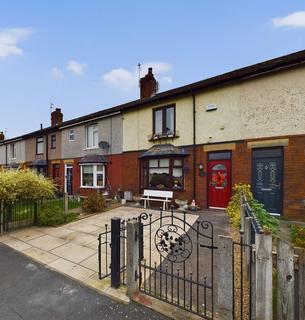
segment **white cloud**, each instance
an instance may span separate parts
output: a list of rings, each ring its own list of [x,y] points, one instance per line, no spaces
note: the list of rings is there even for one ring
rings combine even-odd
[[[64,74],[63,74],[62,70],[57,67],[53,67],[50,72],[51,76],[55,78],[60,79],[64,78]]]
[[[23,54],[23,50],[19,47],[19,43],[24,40],[28,38],[28,36],[32,34],[34,29],[30,28],[7,28],[5,29],[0,29],[0,59],[8,57],[10,55],[21,55]]]
[[[114,69],[108,72],[103,75],[103,80],[112,86],[122,91],[132,91],[138,87],[138,68],[135,67],[130,70],[124,68],[120,68]],[[157,79],[159,75],[165,74],[172,70],[172,68],[170,64],[163,62],[149,62],[141,64],[141,68],[140,75],[142,77],[146,75],[149,67],[153,67],[153,72]],[[167,84],[172,83],[173,79],[169,76],[165,75],[167,76],[160,77],[160,81]]]
[[[111,85],[115,87],[119,88],[124,91],[128,91],[133,88],[136,87],[137,83],[137,78],[134,73],[122,68],[117,68],[119,69],[114,69],[107,73],[103,74],[103,79]]]
[[[78,61],[73,60],[69,60],[66,65],[66,69],[74,74],[79,76],[84,74],[84,71],[86,67],[86,64],[77,62]]]
[[[305,11],[299,11],[294,13],[293,13],[283,17],[279,17],[272,19],[272,22],[275,27],[305,27]]]

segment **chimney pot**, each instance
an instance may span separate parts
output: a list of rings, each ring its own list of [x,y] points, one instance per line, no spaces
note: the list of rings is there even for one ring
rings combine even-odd
[[[5,136],[2,130],[0,133],[0,141],[1,141],[5,140]]]

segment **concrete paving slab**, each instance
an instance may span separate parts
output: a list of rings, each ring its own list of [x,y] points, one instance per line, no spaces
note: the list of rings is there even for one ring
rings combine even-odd
[[[96,272],[98,271],[98,258],[96,254],[95,254],[90,257],[89,257],[81,262],[80,261],[80,265],[92,270]],[[110,258],[110,255],[109,256]]]
[[[0,237],[0,241],[5,244],[9,246],[18,251],[23,251],[32,247],[31,245],[27,243],[16,239],[12,237],[6,236],[8,237]]]
[[[100,228],[99,226],[92,225],[85,221],[81,224],[77,224],[70,226],[69,225],[69,229],[76,230],[74,231],[79,231],[87,233],[91,233],[94,232]],[[85,220],[84,218],[82,221]]]
[[[52,250],[51,249],[51,253],[75,263],[78,263],[82,261],[96,253],[96,251],[92,249],[73,243],[70,242]]]
[[[62,258],[60,258],[48,264],[48,266],[54,270],[67,275],[72,278],[85,282],[88,278],[92,276],[95,272],[91,270],[66,260]]]
[[[27,241],[40,237],[44,235],[44,233],[38,230],[36,229],[38,228],[25,228],[27,229],[23,229],[15,231],[10,233],[10,236],[22,241]]]
[[[44,235],[44,236],[28,241],[29,244],[36,247],[46,251],[48,251],[60,246],[66,243],[67,241],[64,240],[50,235]]]
[[[47,264],[52,262],[60,258],[48,252],[42,250],[38,248],[33,247],[23,251],[23,253],[29,256],[35,260],[43,264]]]
[[[97,236],[95,236],[85,233],[77,231],[74,231],[64,236],[61,236],[61,238],[65,240],[70,241],[77,244],[84,245],[89,244],[93,242],[95,243],[95,250],[97,247]]]

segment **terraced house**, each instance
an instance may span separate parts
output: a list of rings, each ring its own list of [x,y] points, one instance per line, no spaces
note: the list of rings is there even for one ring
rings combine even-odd
[[[240,69],[158,94],[158,84],[150,67],[146,76],[140,80],[140,99],[62,123],[61,110],[54,110],[54,122],[50,127],[15,139],[3,140],[0,144],[0,161],[2,165],[15,166],[23,163],[41,168],[56,180],[63,190],[71,194],[87,195],[89,191],[100,189],[115,193],[118,189],[140,194],[146,189],[173,190],[175,199],[195,200],[203,208],[225,208],[231,195],[233,183],[250,183],[255,197],[264,203],[270,213],[296,219],[305,219],[305,131],[304,127],[305,115],[305,50],[296,53]]]

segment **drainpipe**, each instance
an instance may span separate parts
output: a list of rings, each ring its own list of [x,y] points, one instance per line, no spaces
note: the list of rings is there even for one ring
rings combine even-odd
[[[48,157],[49,159],[48,152],[49,151],[48,148],[49,150],[48,143],[48,135],[46,132],[45,136],[46,142],[46,176],[49,177],[49,166],[48,159],[49,161]]]
[[[5,154],[6,152],[5,159],[5,164],[7,168],[8,162],[8,154],[7,153],[8,147],[7,143],[5,146]]]
[[[191,92],[192,96],[193,112],[193,199],[196,200],[196,160],[196,100],[193,91]]]

